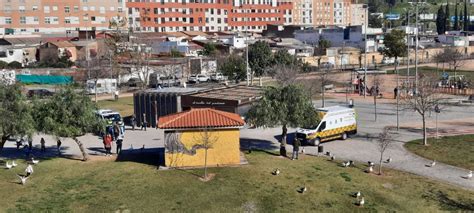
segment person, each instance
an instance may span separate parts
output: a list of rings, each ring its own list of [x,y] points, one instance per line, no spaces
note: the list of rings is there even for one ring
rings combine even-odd
[[[61,149],[60,151],[62,143],[60,139],[58,139],[57,142],[57,147],[58,155],[61,155]]]
[[[146,118],[144,113],[143,115],[142,124],[141,129],[142,131],[144,129],[146,132],[147,124]]]
[[[40,141],[41,147],[41,152],[45,152],[45,148],[46,150],[45,145],[45,141],[43,137],[42,137]]]
[[[398,87],[395,87],[394,90],[394,99],[397,99],[398,93]]]
[[[119,98],[119,92],[117,89],[114,94],[115,101],[117,101]]]
[[[131,120],[132,130],[135,130],[136,120],[135,115],[132,115]]]
[[[33,166],[30,164],[29,163],[25,170],[26,176],[27,177],[29,177],[34,171]]]
[[[104,147],[106,151],[105,155],[108,156],[112,155],[111,154],[112,138],[113,137],[109,134],[108,133],[104,139],[103,138]]]
[[[125,126],[122,120],[121,119],[118,123],[120,130],[120,134],[124,134],[125,130]]]
[[[116,142],[116,150],[117,156],[122,150],[122,145],[124,137],[124,136],[122,133],[118,138]]]
[[[118,139],[118,135],[119,136],[121,131],[119,126],[117,122],[116,121],[113,127],[113,131],[114,129],[113,133],[112,138],[114,141]]]
[[[33,146],[33,142],[32,137],[28,137],[28,143],[30,151],[32,150]]]
[[[21,145],[22,145],[22,143],[20,139],[17,139],[16,142],[17,150],[19,150]]]
[[[30,153],[31,149],[29,147],[27,143],[23,148],[24,149],[26,158],[29,158],[30,157]]]
[[[300,139],[299,141],[297,138],[295,138],[293,144],[293,149],[292,160],[297,159],[298,159],[299,148],[301,145]]]

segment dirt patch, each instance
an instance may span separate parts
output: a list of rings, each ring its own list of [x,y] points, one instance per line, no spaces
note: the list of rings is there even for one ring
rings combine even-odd
[[[216,175],[215,173],[209,173],[207,177],[208,178],[200,177],[199,180],[201,180],[203,182],[208,182],[214,179]]]

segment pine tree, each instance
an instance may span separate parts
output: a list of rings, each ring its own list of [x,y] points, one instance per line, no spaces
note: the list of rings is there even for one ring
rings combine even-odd
[[[445,34],[446,30],[446,15],[444,11],[443,6],[440,6],[437,13],[436,26],[438,35]]]
[[[450,24],[451,26],[450,15],[449,6],[449,2],[448,0],[446,5],[445,12],[446,16],[445,29],[446,31],[450,31],[451,29]]]
[[[467,0],[465,0],[464,3],[464,14],[463,16],[464,20],[463,29],[464,31],[468,31],[469,29],[470,20],[468,10],[467,4]]]
[[[456,1],[455,9],[454,14],[455,18],[454,16],[454,29],[455,31],[459,30],[459,23],[458,8],[458,2]]]

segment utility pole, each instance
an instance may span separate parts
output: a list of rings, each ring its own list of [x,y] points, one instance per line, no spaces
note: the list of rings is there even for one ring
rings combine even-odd
[[[368,18],[366,18],[364,28],[365,28],[364,37],[365,42],[364,43],[364,48],[365,62],[364,75],[363,86],[364,86],[363,90],[364,98],[366,98],[366,89],[367,71],[367,66],[368,62],[367,57],[367,32]],[[365,15],[368,16],[368,5],[366,4],[364,5],[365,9]],[[359,87],[361,86],[360,84]]]
[[[410,24],[410,10],[408,10],[408,12],[407,19],[408,19],[407,23],[407,27],[409,31],[408,30],[407,37],[407,81],[405,82],[409,82],[410,74],[410,35],[411,31]]]
[[[419,36],[418,23],[418,15],[419,10],[418,9],[419,3],[418,1],[420,0],[417,0],[416,3],[415,8],[416,12],[415,23],[415,60],[415,94],[419,91],[417,91],[418,89],[418,45]]]

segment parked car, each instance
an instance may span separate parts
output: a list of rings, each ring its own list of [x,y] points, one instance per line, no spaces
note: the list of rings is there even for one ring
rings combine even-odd
[[[221,73],[215,73],[210,76],[210,77],[212,81],[218,81],[216,82],[220,81],[223,81],[227,79],[228,78]]]
[[[201,74],[193,74],[195,75],[191,75],[188,79],[188,82],[193,83],[208,82],[210,80],[208,76]]]
[[[48,97],[54,95],[54,92],[50,91],[46,89],[30,89],[28,92],[27,96],[30,98],[32,98],[34,96],[39,98],[43,98]]]
[[[334,67],[335,66],[331,63],[327,62],[323,62],[321,63],[320,64],[320,68],[323,69],[333,69]]]
[[[137,87],[141,84],[141,80],[138,78],[130,78],[127,83],[127,86],[132,87]]]

